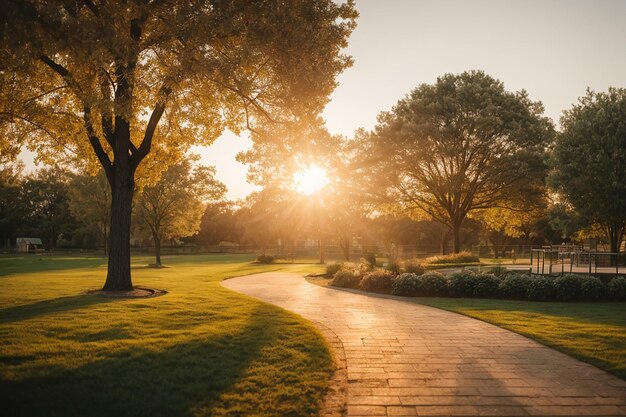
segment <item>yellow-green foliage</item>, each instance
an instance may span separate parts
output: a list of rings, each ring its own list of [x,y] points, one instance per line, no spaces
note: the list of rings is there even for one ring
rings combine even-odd
[[[471,299],[417,298],[417,302],[456,312],[488,322],[524,335],[590,363],[626,379],[626,309],[624,303],[552,303],[525,301]]]
[[[81,294],[84,290],[101,287],[106,271],[106,259],[100,258],[22,257],[0,258],[0,399],[4,415],[88,416],[210,416],[314,416],[318,411],[332,367],[332,360],[322,337],[308,322],[281,309],[232,292],[219,285],[222,278],[278,269],[299,272],[311,272],[312,266],[250,265],[252,257],[244,255],[197,255],[166,258],[167,269],[145,268],[151,257],[133,258],[133,274],[136,285],[168,290],[168,295],[146,299],[117,299]]]

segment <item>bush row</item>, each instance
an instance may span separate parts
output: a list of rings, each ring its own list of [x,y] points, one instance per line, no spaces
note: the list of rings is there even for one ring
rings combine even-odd
[[[470,271],[460,271],[447,277],[438,272],[406,273],[396,276],[385,270],[380,270],[364,273],[353,269],[341,268],[335,274],[331,282],[333,286],[358,289],[374,292],[390,292],[395,295],[406,296],[427,296],[494,298],[501,298],[542,301],[596,301],[603,300],[626,301],[626,277],[615,277],[607,285],[596,277],[571,274],[555,277],[532,276],[527,274],[513,273],[500,277],[490,273],[477,273]]]

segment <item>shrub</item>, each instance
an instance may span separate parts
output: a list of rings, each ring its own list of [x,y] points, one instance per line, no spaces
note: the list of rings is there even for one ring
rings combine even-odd
[[[494,297],[498,295],[499,291],[499,287],[501,279],[494,275],[490,273],[482,273],[476,275],[474,287],[473,292],[473,296],[477,297],[484,298]]]
[[[606,287],[604,283],[598,278],[590,276],[582,278],[581,285],[581,299],[591,301],[598,301],[603,297],[606,292]]]
[[[404,264],[404,272],[407,273],[412,273],[417,275],[421,275],[425,273],[426,272],[426,268],[419,261],[415,260],[407,260]]]
[[[531,279],[529,276],[515,273],[511,273],[506,276],[501,282],[499,288],[500,295],[507,298],[518,299],[524,299],[527,297],[528,289]]]
[[[399,275],[400,271],[400,265],[396,262],[393,261],[391,262],[384,264],[384,269],[388,271],[394,275]]]
[[[337,287],[346,288],[351,288],[355,289],[359,288],[360,281],[360,277],[350,270],[346,269],[341,269],[336,273],[330,283],[330,285]]]
[[[573,274],[567,274],[557,278],[554,282],[555,288],[555,295],[557,300],[562,301],[570,301],[579,300],[581,297],[581,286],[583,281],[583,277]]]
[[[342,265],[337,263],[330,263],[326,265],[326,274],[325,272],[326,277],[334,277],[334,276],[342,267]]]
[[[404,273],[393,280],[392,287],[392,294],[404,296],[445,296],[448,291],[448,281],[441,273],[435,272],[428,272],[422,275],[418,275],[413,273]]]
[[[366,253],[363,259],[367,265],[368,265],[370,270],[375,269],[377,265],[377,262],[376,257],[374,253]]]
[[[477,274],[469,270],[463,270],[458,272],[451,274],[449,280],[449,287],[450,295],[454,297],[469,297],[473,296],[474,292],[474,288],[477,282]]]
[[[544,277],[539,277],[530,279],[527,290],[527,296],[529,300],[540,301],[545,301],[553,299],[555,295],[555,289],[554,280],[550,278]]]
[[[413,273],[403,273],[394,280],[392,284],[392,294],[402,296],[415,296],[419,295],[419,289],[420,285],[419,276]]]
[[[498,277],[502,277],[506,275],[507,273],[507,268],[500,265],[498,265],[491,268],[490,273]]]
[[[360,283],[360,289],[366,291],[375,292],[388,291],[391,289],[394,276],[391,272],[384,270],[378,270],[366,274],[362,279]]]
[[[469,252],[460,252],[458,253],[431,257],[426,259],[426,263],[435,264],[446,264],[469,263],[476,263],[480,262],[478,257],[473,255]]]
[[[257,263],[266,264],[270,264],[274,262],[275,260],[276,259],[272,256],[261,254],[263,255],[259,255],[256,260]]]
[[[626,278],[621,276],[612,279],[609,283],[607,287],[607,291],[609,298],[615,301],[626,301]]]
[[[448,280],[441,273],[435,272],[427,272],[422,275],[418,276],[418,295],[425,296],[442,296],[447,295],[448,289]]]

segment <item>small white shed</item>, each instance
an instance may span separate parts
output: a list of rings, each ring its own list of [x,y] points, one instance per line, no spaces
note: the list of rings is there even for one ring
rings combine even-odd
[[[16,251],[24,253],[40,253],[45,251],[43,244],[40,238],[17,237],[16,242]]]

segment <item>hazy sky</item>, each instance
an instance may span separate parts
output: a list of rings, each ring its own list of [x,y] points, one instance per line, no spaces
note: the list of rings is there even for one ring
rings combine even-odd
[[[589,0],[583,1],[561,0],[515,1],[369,0],[356,0],[360,17],[346,52],[353,56],[355,63],[338,78],[339,83],[324,113],[330,132],[349,136],[359,127],[371,128],[375,123],[377,113],[389,109],[400,99],[421,83],[434,83],[438,75],[480,69],[503,82],[508,90],[526,89],[532,99],[542,101],[548,116],[557,122],[562,110],[570,107],[589,88],[604,92],[609,86],[626,87],[626,0]],[[254,188],[246,182],[246,167],[235,162],[235,154],[251,145],[249,140],[229,134],[221,138],[209,149],[195,149],[203,155],[202,163],[216,166],[218,178],[229,187],[229,198],[242,198]]]

